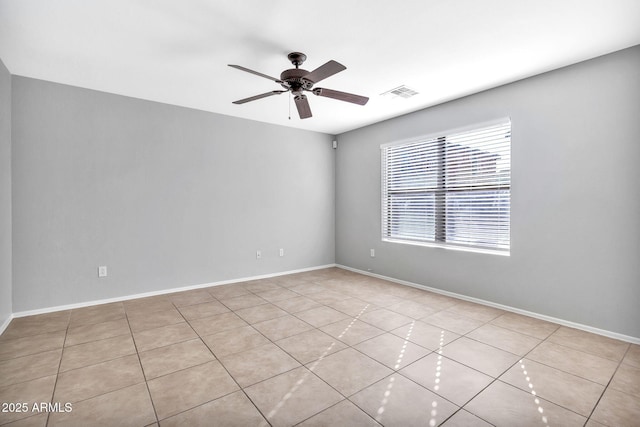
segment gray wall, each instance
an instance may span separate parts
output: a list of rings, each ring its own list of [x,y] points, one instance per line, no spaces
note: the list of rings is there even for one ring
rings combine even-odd
[[[12,275],[11,260],[12,254],[11,195],[11,102],[12,98],[11,81],[11,76],[4,64],[0,59],[0,327],[12,314]]]
[[[334,263],[334,218],[335,155],[329,135],[286,128],[31,79],[13,75],[13,308],[14,312],[297,269]],[[108,266],[108,278],[97,279],[97,266]],[[285,257],[278,257],[278,248],[285,248]],[[256,260],[256,249],[262,249],[262,259]]]
[[[497,303],[640,338],[640,188],[640,46],[632,48],[340,135],[336,167],[336,263]],[[510,257],[472,253],[381,242],[380,208],[380,144],[424,134],[448,130],[510,115],[512,122],[512,245]],[[376,248],[376,259],[369,256],[369,248]]]

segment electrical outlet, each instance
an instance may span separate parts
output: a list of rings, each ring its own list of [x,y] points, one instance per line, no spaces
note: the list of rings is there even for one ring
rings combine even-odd
[[[256,253],[256,259],[261,259],[262,253],[261,255],[261,250],[257,250]]]
[[[370,255],[371,257],[375,257],[375,249],[370,249]]]
[[[99,266],[98,269],[98,278],[107,277],[107,266]]]
[[[279,256],[282,257],[284,256],[284,250],[285,249],[281,248],[279,250]]]

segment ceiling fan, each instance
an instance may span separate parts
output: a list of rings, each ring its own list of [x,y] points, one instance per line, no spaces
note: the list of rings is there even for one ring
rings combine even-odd
[[[370,98],[362,96],[334,90],[322,88],[312,88],[315,84],[347,68],[343,65],[333,60],[331,60],[311,72],[306,70],[299,68],[307,58],[305,54],[298,52],[293,52],[288,55],[288,58],[296,68],[288,69],[282,72],[279,79],[238,65],[229,64],[229,66],[243,71],[269,79],[281,85],[286,90],[276,90],[246,98],[233,102],[233,104],[242,104],[271,96],[289,92],[293,95],[298,112],[301,119],[312,117],[311,111],[307,97],[304,93],[304,91],[312,92],[316,95],[353,103],[360,105],[365,105]]]

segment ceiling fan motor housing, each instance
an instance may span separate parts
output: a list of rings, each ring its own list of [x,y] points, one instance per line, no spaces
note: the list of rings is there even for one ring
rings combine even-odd
[[[295,69],[290,69],[286,70],[281,73],[280,80],[286,83],[281,85],[286,89],[290,88],[294,92],[304,89],[309,90],[313,87],[313,82],[303,78],[305,75],[309,74],[309,71],[302,69],[297,68]]]

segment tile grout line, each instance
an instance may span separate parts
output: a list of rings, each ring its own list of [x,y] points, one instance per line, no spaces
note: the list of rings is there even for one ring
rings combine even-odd
[[[613,379],[623,363],[624,359],[630,350],[632,346],[629,344],[626,349],[625,353],[620,360],[610,379],[604,387],[602,392],[593,407],[588,417],[587,418],[587,422],[590,420],[599,404],[602,399],[607,391]],[[611,389],[614,390],[616,389]]]
[[[378,425],[380,425],[371,415],[364,411],[359,407],[348,399],[348,398],[341,394],[344,398],[338,402],[328,407],[323,410],[308,417],[304,419],[293,425],[293,427],[299,426],[303,423],[320,414],[346,401],[347,402],[354,405],[355,406],[360,410],[361,410],[364,415],[368,416],[370,420],[374,422]]]
[[[0,363],[2,363],[17,359],[24,357],[34,356],[48,352],[57,350],[57,348],[49,348],[51,349],[39,350],[32,353],[25,354],[0,360]],[[65,339],[66,337],[66,329],[58,329],[60,330],[52,331],[47,333],[39,334],[40,335],[47,335],[53,333],[65,331]],[[18,339],[27,338],[31,338],[34,336],[23,336],[25,337],[15,338]],[[12,341],[16,339],[7,339],[9,340],[4,341]],[[14,384],[18,384],[27,381],[23,381]],[[2,346],[3,342],[0,342],[0,346]],[[33,378],[36,379],[38,378]],[[1,386],[4,387],[6,386]]]
[[[125,311],[125,317],[127,320],[127,324],[129,328],[131,336],[136,352],[137,359],[141,369],[143,378],[149,399],[151,403],[153,410],[155,418],[155,422],[159,424],[159,420],[156,408],[155,407],[155,403],[151,394],[149,386],[144,369],[144,367],[141,360],[140,355],[129,320],[129,316],[123,303],[123,307]]]
[[[58,364],[58,368],[56,373],[56,377],[52,394],[51,398],[51,402],[53,402],[57,387],[60,374],[60,370],[64,354],[65,345],[71,320],[71,312],[70,310],[67,327],[65,330],[65,336],[63,340],[63,343],[60,354],[60,360]],[[48,425],[51,416],[51,412],[48,412],[47,415],[45,425],[46,426]]]

